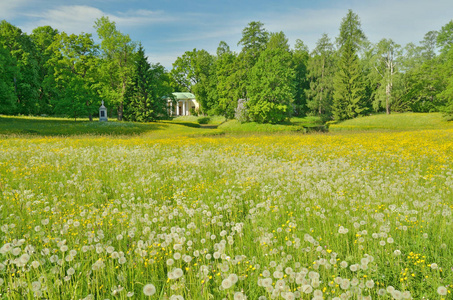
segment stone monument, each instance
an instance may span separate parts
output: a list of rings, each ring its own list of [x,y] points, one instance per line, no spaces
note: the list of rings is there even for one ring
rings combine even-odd
[[[99,109],[99,121],[108,121],[107,116],[107,109],[104,105],[104,101],[102,99],[102,103]]]

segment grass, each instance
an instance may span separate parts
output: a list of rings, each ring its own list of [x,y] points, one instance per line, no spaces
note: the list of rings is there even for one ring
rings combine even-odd
[[[306,132],[311,130],[309,129],[314,129],[323,128],[322,122],[319,118],[315,117],[305,117],[307,118],[293,117],[288,123],[284,124],[261,124],[254,122],[244,123],[240,123],[236,120],[231,120],[227,121],[219,126],[218,128],[223,131],[227,133],[263,133],[302,132]]]
[[[140,135],[148,137],[160,138],[163,136],[200,136],[226,134],[242,134],[288,132],[306,132],[312,129],[316,129],[320,124],[320,120],[314,117],[300,118],[293,118],[286,124],[269,124],[247,123],[242,124],[234,120],[226,121],[224,117],[219,116],[209,117],[183,116],[172,119],[174,120],[148,123],[122,122],[118,122],[114,120],[107,122],[100,122],[96,121],[90,122],[86,119],[80,119],[76,122],[71,119],[40,117],[22,117],[0,116],[0,135],[7,136],[15,135],[22,136],[26,135],[35,136],[68,136],[91,135],[95,136],[100,135],[123,136]],[[202,119],[208,119],[206,124],[200,124]]]
[[[0,116],[0,134],[5,135],[23,135],[56,136],[65,136],[82,135],[86,134],[90,135],[132,135],[139,134],[150,131],[168,130],[169,125],[161,123],[149,123],[117,122],[113,121],[105,122],[89,122],[88,119],[80,119],[76,122],[70,119],[41,117],[24,117]]]
[[[453,128],[453,122],[447,122],[443,117],[441,113],[394,113],[389,115],[383,114],[374,115],[365,117],[361,117],[336,124],[331,124],[328,131],[360,131],[379,130],[377,131],[386,130],[386,131],[393,130],[417,130],[436,129],[445,128],[443,129]]]
[[[147,123],[125,122],[119,122],[112,120],[105,122],[101,122],[95,121],[91,122],[86,119],[81,119],[76,122],[70,119],[41,117],[22,117],[0,116],[0,136],[6,137],[17,136],[120,136],[132,136],[139,135],[158,138],[169,136],[188,136],[212,134],[219,134],[214,130],[201,128],[199,124],[181,121],[166,121]]]
[[[270,134],[280,126],[252,124],[233,125],[250,131],[260,128],[267,132],[259,135],[193,136],[202,132],[220,131],[165,122],[165,128],[128,135],[61,135],[54,132],[51,136],[10,134],[0,141],[0,292],[2,299],[182,299],[246,299],[313,299],[431,299],[450,299],[453,280],[453,237],[450,232],[453,221],[453,128],[409,131],[369,131],[306,135],[285,132]],[[65,132],[58,122],[54,126]]]
[[[199,120],[208,118],[206,119],[210,120],[207,123],[207,124],[212,125],[219,125],[224,122],[225,122],[225,117],[221,116],[212,116],[208,117],[200,116],[180,116],[175,118],[171,121],[176,122],[188,122],[196,124],[200,124],[199,121]]]
[[[267,124],[259,124],[254,122],[246,123],[241,123],[236,120],[229,120],[223,124],[218,127],[222,131],[230,133],[250,133],[261,132],[259,133],[268,132],[268,133],[277,132],[298,131],[302,130],[302,127],[294,125]]]

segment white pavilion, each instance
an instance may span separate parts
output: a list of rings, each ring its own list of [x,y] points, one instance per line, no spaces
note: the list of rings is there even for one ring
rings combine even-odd
[[[194,94],[187,92],[176,92],[172,93],[176,100],[176,104],[170,99],[167,100],[167,105],[168,111],[170,116],[182,116],[191,115],[190,111],[191,111],[192,107],[195,111],[199,111],[199,104],[195,98]]]

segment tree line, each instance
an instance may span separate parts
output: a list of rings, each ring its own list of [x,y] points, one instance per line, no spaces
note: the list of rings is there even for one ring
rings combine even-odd
[[[61,32],[49,26],[38,27],[29,35],[4,20],[0,22],[0,114],[49,115],[62,115],[74,118],[87,117],[91,120],[97,113],[102,100],[110,107],[114,109],[119,120],[152,121],[166,116],[167,97],[174,89],[171,76],[161,64],[151,64],[145,55],[143,47],[130,39],[129,35],[121,33],[113,22],[105,16],[95,21],[95,27],[101,44],[95,43],[91,34],[83,33],[78,35]]]
[[[119,120],[150,121],[167,117],[167,98],[175,91],[194,93],[200,105],[200,114],[221,115],[244,122],[248,121],[278,123],[292,116],[316,115],[325,120],[343,120],[376,112],[426,112],[441,111],[453,116],[453,20],[437,31],[429,31],[418,45],[412,43],[402,46],[389,39],[383,39],[376,44],[370,43],[361,27],[359,16],[350,9],[341,22],[338,36],[334,39],[323,33],[312,52],[299,38],[292,49],[284,32],[268,32],[261,22],[250,22],[243,30],[238,45],[242,49],[237,53],[232,51],[227,43],[221,41],[214,55],[203,49],[187,51],[174,61],[172,70],[166,71],[162,65],[149,63],[143,48],[117,29],[115,23],[103,16],[94,23],[101,44],[96,44],[90,34],[69,35],[47,26],[35,28],[30,36],[3,20],[0,25],[0,114],[32,114],[65,115],[75,117],[95,115],[102,99],[109,108],[114,108]]]

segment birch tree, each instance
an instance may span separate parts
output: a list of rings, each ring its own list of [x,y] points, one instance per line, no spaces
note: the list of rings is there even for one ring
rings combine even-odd
[[[377,45],[376,59],[374,68],[381,78],[379,87],[377,91],[377,94],[373,103],[373,107],[377,110],[381,107],[385,108],[387,114],[391,113],[392,96],[394,77],[397,71],[396,67],[397,65],[397,60],[400,54],[401,49],[400,45],[396,44],[393,40],[389,39],[382,39]]]

